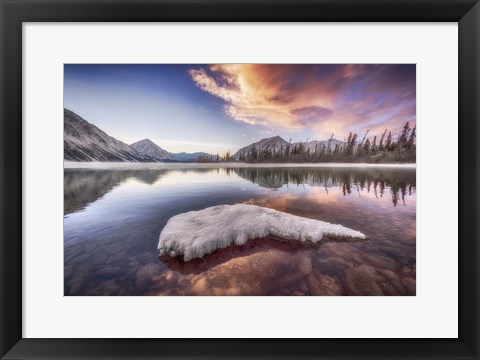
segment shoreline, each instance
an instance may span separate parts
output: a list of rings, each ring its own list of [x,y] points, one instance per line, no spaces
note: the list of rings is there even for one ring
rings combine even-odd
[[[80,162],[64,161],[64,169],[108,169],[112,170],[119,169],[147,170],[164,169],[176,169],[219,168],[366,168],[370,167],[383,168],[416,168],[416,163],[396,163],[386,164],[356,163],[254,163],[232,162],[220,163],[216,162],[212,163],[144,163],[122,162]]]

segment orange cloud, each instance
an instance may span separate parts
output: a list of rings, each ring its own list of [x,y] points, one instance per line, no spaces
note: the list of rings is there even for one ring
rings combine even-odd
[[[218,64],[189,70],[189,74],[199,88],[225,101],[225,113],[233,119],[253,125],[261,125],[279,129],[290,130],[310,128],[319,136],[328,136],[332,133],[339,137],[345,136],[351,131],[362,131],[366,129],[381,133],[386,126],[394,130],[401,128],[406,120],[415,123],[415,65],[292,65]]]

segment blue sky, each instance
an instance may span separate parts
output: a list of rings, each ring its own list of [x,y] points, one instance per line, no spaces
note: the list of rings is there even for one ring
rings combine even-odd
[[[244,146],[262,138],[279,135],[287,140],[298,141],[327,138],[333,133],[336,138],[343,140],[350,131],[362,132],[368,129],[372,136],[386,128],[396,131],[408,120],[414,125],[416,120],[415,77],[415,65],[193,65],[125,65],[65,64],[64,69],[64,107],[73,111],[114,137],[129,144],[148,137],[167,151],[177,152],[205,151],[211,153],[223,153],[229,150],[233,152]]]

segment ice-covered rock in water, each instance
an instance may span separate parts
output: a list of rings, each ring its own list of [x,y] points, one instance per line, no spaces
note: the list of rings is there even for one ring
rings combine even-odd
[[[172,257],[181,256],[186,261],[209,254],[220,248],[224,248],[234,244],[241,245],[250,239],[267,237],[269,235],[288,240],[308,241],[313,243],[318,242],[325,236],[355,238],[366,239],[365,235],[360,232],[339,225],[293,215],[262,207],[244,204],[222,205],[211,207],[198,211],[193,211],[177,215],[170,219],[160,234],[158,247],[161,255],[167,255]]]

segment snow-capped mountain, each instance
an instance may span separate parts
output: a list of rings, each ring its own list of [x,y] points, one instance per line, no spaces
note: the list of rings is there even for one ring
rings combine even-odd
[[[163,149],[149,139],[144,139],[129,145],[138,151],[158,161],[173,160],[173,161],[178,159],[171,153]]]
[[[143,139],[130,145],[138,151],[144,154],[149,156],[158,161],[187,162],[196,162],[200,157],[206,158],[210,158],[212,155],[214,160],[220,160],[216,156],[203,152],[188,153],[184,152],[178,153],[173,153],[166,151],[149,139]]]
[[[265,149],[271,152],[278,152],[287,148],[288,142],[279,136],[274,136],[276,137],[266,138],[242,148],[236,152],[234,156],[237,160],[242,157],[248,157],[254,145],[257,151],[260,151]],[[345,146],[345,142],[336,139],[327,140],[319,141],[316,140],[305,143],[305,141],[301,144],[307,148],[311,154],[316,151],[320,151],[328,149],[330,150],[334,150],[336,146],[341,148]],[[295,147],[300,145],[300,142],[290,143],[291,150]]]
[[[325,150],[335,150],[337,144],[339,148],[343,148],[345,144],[345,142],[335,139],[330,139],[332,140],[328,140],[318,141],[316,140],[305,143],[303,143],[310,153],[313,153],[317,151],[319,152]],[[298,143],[293,144],[293,145],[297,144],[298,146]]]
[[[215,161],[221,160],[220,157],[203,152],[189,153],[184,152],[178,153],[172,153],[162,148],[149,139],[144,139],[128,145],[114,138],[68,109],[64,109],[64,159],[71,161],[129,162],[180,162]],[[280,136],[268,137],[242,148],[235,153],[234,158],[239,161],[250,156],[253,146],[259,154],[265,149],[270,153],[278,153],[286,149],[289,143]],[[335,139],[319,141],[312,141],[302,144],[312,153],[326,149],[333,150],[337,147],[345,147],[345,142]],[[300,142],[290,144],[291,149],[300,144]]]
[[[260,150],[266,150],[278,152],[283,148],[284,150],[288,144],[288,142],[279,136],[269,138],[265,138],[259,141],[244,147],[237,151],[234,155],[235,159],[239,160],[241,156],[247,157],[250,153],[254,145],[257,151]]]
[[[114,162],[151,162],[155,160],[139,152],[130,146],[110,136],[100,129],[87,121],[75,113],[67,109],[64,109],[64,160],[75,161],[91,161]]]

